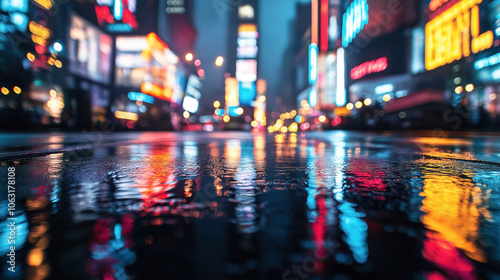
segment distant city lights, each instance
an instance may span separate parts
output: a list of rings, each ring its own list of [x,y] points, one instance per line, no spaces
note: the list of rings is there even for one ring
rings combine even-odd
[[[185,56],[186,61],[190,61],[189,62],[193,60],[194,58],[193,54],[191,53],[187,53]]]

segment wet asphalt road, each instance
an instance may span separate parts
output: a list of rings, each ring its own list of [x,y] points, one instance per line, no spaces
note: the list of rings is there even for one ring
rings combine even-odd
[[[360,279],[500,279],[500,135],[482,135],[459,133],[444,135],[440,133],[403,133],[369,134],[337,131],[302,134],[254,134],[242,132],[186,133],[132,133],[0,134],[0,178],[6,187],[9,167],[15,167],[16,191],[15,272],[9,271],[9,229],[7,191],[0,198],[0,255],[1,279]]]

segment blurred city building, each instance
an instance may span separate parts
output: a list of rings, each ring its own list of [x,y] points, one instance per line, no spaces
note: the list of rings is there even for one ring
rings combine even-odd
[[[189,75],[196,72],[196,68],[183,62],[178,56],[192,50],[197,35],[192,22],[192,1],[153,0],[149,1],[124,0],[70,1],[18,1],[2,0],[1,5],[1,27],[7,32],[2,32],[1,44],[3,65],[1,78],[2,96],[0,105],[3,129],[88,129],[114,125],[116,129],[140,129],[157,130],[180,129],[182,124],[182,105]]]

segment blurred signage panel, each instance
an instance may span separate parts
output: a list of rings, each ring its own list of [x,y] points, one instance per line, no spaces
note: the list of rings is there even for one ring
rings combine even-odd
[[[343,48],[339,48],[338,50],[337,48],[337,73],[336,75],[337,77],[335,97],[335,105],[341,107],[339,106],[344,106],[347,102],[347,93],[345,87],[345,51]]]
[[[72,73],[92,80],[98,82],[109,84],[110,76],[111,54],[112,46],[111,37],[99,30],[84,19],[72,13],[70,23],[68,49],[69,69]]]
[[[238,81],[243,82],[253,82],[257,80],[257,61],[253,59],[241,59],[236,61],[236,77]]]
[[[256,92],[256,84],[253,82],[240,82],[239,85],[239,102],[241,106],[254,106],[255,104]]]
[[[136,0],[98,0],[95,7],[96,16],[98,21],[99,25],[104,27],[108,32],[129,32],[138,27],[136,18],[135,14],[136,10]]]
[[[423,27],[418,27],[412,30],[412,42],[411,65],[411,73],[416,74],[425,71],[425,63],[424,59],[425,45],[425,35]]]
[[[183,109],[191,113],[195,113],[198,111],[199,107],[199,101],[196,99],[190,96],[185,96],[183,102]]]
[[[200,92],[202,85],[202,84],[199,78],[195,75],[190,75],[188,79],[186,90],[186,96],[190,96],[198,100],[201,98],[201,94]]]
[[[230,106],[229,108],[228,106],[228,110],[227,114],[232,117],[235,117],[240,115],[242,114],[239,114],[240,109],[239,108],[241,107],[235,106]]]
[[[368,0],[354,0],[349,6],[344,14],[343,19],[342,46],[347,47],[360,32],[365,26],[369,20],[369,15],[368,11],[369,7],[367,1]]]
[[[182,14],[186,13],[185,2],[184,0],[166,0],[166,4],[167,4],[166,10],[167,14]]]
[[[464,57],[468,57],[471,53],[475,54],[492,47],[494,38],[493,32],[489,30],[482,33],[480,31],[480,21],[479,4],[483,0],[463,0],[444,11],[428,22],[425,27],[425,69],[432,70],[436,68],[453,62],[459,60]]]
[[[329,0],[321,0],[320,7],[321,16],[320,17],[320,39],[321,37],[320,44],[320,50],[325,53],[328,49],[329,41],[328,27],[329,23]]]
[[[387,57],[382,57],[375,60],[365,62],[351,69],[351,78],[352,80],[356,80],[370,74],[375,73],[381,72],[387,69],[388,65]]]
[[[262,95],[266,93],[267,89],[267,83],[266,81],[262,79],[258,79],[257,81],[257,85],[256,87],[258,95]]]
[[[128,95],[129,100],[134,101],[140,101],[151,104],[154,104],[154,97],[144,94],[140,92],[129,92]]]
[[[28,9],[28,0],[2,0],[0,4],[0,7],[2,11],[9,12],[18,12],[27,13]]]
[[[339,23],[339,18],[342,19],[341,10],[341,5],[340,0],[332,0],[334,1],[330,1],[329,11],[328,26],[328,35],[329,41],[335,45],[335,43],[339,37],[341,29]]]
[[[312,43],[309,46],[309,76],[309,84],[312,85],[316,83],[318,76],[318,48],[316,44]]]
[[[182,92],[179,70],[178,67],[179,58],[169,49],[168,45],[161,40],[156,33],[150,33],[146,36],[147,46],[141,53],[141,57],[147,62],[147,73],[141,86],[141,92],[153,96],[157,98],[175,103],[180,103]]]
[[[237,79],[233,77],[227,77],[225,81],[225,101],[226,107],[235,106],[239,106],[238,92],[239,90],[239,84]]]
[[[249,4],[245,4],[247,5],[239,6],[238,11],[238,18],[246,20],[253,19],[255,15],[254,14],[254,8]]]
[[[46,10],[51,10],[54,5],[54,1],[52,0],[33,0],[34,3],[38,6]],[[15,1],[17,0],[13,0],[11,1]]]
[[[251,23],[248,23],[244,24],[240,24],[238,28],[238,36],[241,38],[258,38],[258,35],[257,28],[256,24]]]
[[[499,64],[500,62],[500,53],[498,53],[488,57],[477,60],[474,64],[474,68],[477,70],[483,69],[483,68]]]
[[[257,56],[258,51],[258,47],[256,46],[249,46],[245,47],[237,47],[237,58],[256,58]]]
[[[488,8],[488,18],[489,24],[492,30],[494,30],[495,37],[496,39],[500,38],[500,19],[499,21],[500,15],[500,0],[493,0],[489,3]]]
[[[335,93],[337,85],[337,56],[336,52],[328,52],[326,55],[326,72],[325,90],[324,101],[326,105],[331,105],[335,103]]]
[[[474,75],[476,76],[478,80],[484,83],[496,83],[500,81],[500,66],[493,66],[487,68],[481,69],[477,71],[474,71]]]
[[[95,84],[92,84],[90,88],[91,94],[92,106],[99,107],[105,107],[109,105],[109,98],[110,94],[109,90],[99,86]]]
[[[117,85],[122,86],[138,87],[144,82],[148,71],[148,63],[141,55],[142,51],[148,47],[148,43],[145,36],[118,36],[116,39],[116,48],[115,71],[115,81]]]
[[[116,39],[116,49],[120,51],[126,52],[130,51],[131,52],[143,52],[141,51],[148,47],[148,43],[145,36],[118,36]]]

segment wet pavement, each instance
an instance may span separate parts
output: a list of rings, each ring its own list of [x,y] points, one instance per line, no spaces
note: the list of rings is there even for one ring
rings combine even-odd
[[[436,133],[403,133],[369,134],[337,131],[302,134],[254,134],[242,132],[188,133],[136,133],[0,134],[0,175],[6,186],[9,167],[15,167],[16,193],[15,215],[9,217],[7,193],[0,197],[0,255],[1,279],[331,279],[339,280],[356,279],[500,279],[500,136],[457,133],[443,137],[433,137]],[[9,223],[15,216],[15,272],[9,271]]]

